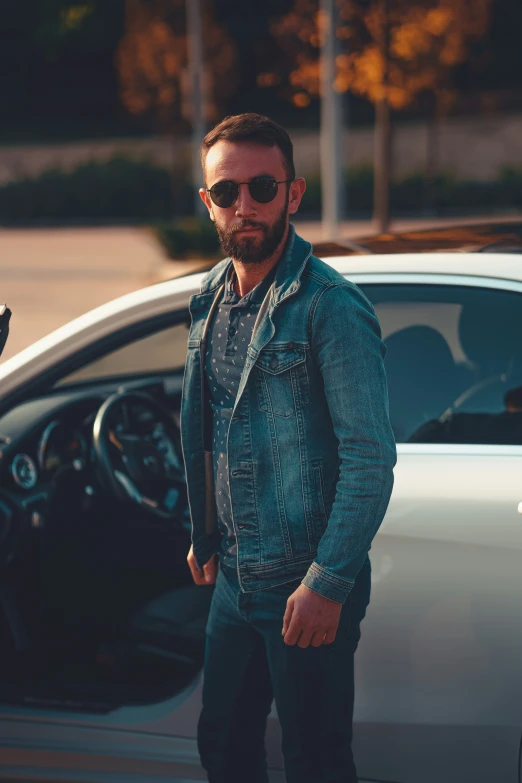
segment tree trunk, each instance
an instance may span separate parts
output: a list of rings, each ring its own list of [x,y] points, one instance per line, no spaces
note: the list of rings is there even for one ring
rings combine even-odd
[[[387,233],[389,226],[389,198],[391,163],[391,140],[390,109],[388,99],[384,98],[375,105],[374,154],[374,204],[373,217],[376,228],[379,233]]]

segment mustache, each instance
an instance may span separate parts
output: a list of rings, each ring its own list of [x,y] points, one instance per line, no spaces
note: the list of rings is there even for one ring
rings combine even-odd
[[[249,228],[258,228],[266,232],[266,225],[262,223],[258,223],[254,221],[248,220],[244,220],[239,224],[235,226],[231,230],[232,234],[242,230]]]

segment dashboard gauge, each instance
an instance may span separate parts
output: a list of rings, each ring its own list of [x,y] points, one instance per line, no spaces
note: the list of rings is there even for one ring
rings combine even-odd
[[[11,465],[11,470],[15,483],[24,489],[31,489],[36,485],[38,478],[38,473],[36,465],[32,458],[28,455],[24,453],[19,453],[13,459]]]
[[[88,451],[84,436],[78,429],[70,429],[58,420],[54,420],[48,426],[42,435],[38,448],[38,458],[40,469],[45,473],[52,473],[60,468],[73,466],[77,470],[84,467],[88,459]]]

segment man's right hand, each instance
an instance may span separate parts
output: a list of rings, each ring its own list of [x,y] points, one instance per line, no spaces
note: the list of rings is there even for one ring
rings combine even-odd
[[[202,585],[215,583],[217,577],[218,563],[218,555],[214,554],[207,563],[205,563],[202,570],[198,568],[193,551],[193,546],[191,545],[187,560],[193,579],[194,583],[198,585]]]

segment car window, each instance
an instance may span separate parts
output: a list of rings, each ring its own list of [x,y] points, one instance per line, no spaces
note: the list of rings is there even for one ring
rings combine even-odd
[[[360,285],[373,305],[378,316],[387,350],[385,361],[387,371],[391,421],[397,442],[522,445],[522,295],[515,292],[470,287],[431,285]]]
[[[149,372],[183,370],[186,356],[188,333],[188,327],[184,322],[133,341],[94,360],[56,382],[55,387],[75,382],[96,380],[119,375],[125,376]]]

